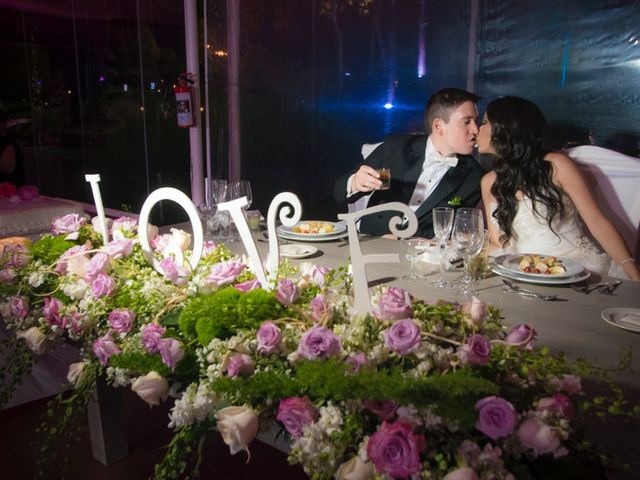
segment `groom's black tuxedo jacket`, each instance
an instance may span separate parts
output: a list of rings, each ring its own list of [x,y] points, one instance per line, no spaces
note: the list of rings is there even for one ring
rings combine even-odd
[[[408,205],[423,167],[427,139],[426,135],[394,135],[389,137],[365,159],[364,163],[374,168],[386,167],[391,170],[391,189],[374,191],[369,201],[368,207],[397,200]],[[453,207],[475,207],[481,198],[480,181],[485,172],[472,156],[458,155],[458,166],[449,169],[436,188],[416,211],[419,223],[416,235],[429,238],[433,237],[432,209],[439,206],[451,206],[450,202],[456,197],[460,197],[460,204]],[[389,233],[388,223],[393,216],[397,216],[398,212],[389,211],[368,215],[362,218],[360,225],[360,232],[378,235]],[[356,169],[337,180],[334,190],[334,197],[339,203],[354,202],[366,194],[358,193],[348,198],[346,196],[348,178],[358,170]]]

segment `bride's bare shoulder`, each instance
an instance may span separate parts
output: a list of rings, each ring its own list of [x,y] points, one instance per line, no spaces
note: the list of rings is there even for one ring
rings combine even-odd
[[[488,187],[492,186],[496,179],[496,175],[495,171],[490,171],[483,176],[481,180],[481,186],[484,187]]]

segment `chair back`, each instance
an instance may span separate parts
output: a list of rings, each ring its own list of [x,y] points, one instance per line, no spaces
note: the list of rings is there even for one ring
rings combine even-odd
[[[607,149],[595,146],[585,145],[566,150],[567,155],[575,161],[589,186],[596,201],[603,212],[616,228],[623,238],[630,251],[637,259],[640,254],[639,230],[640,226],[640,158],[632,157]]]

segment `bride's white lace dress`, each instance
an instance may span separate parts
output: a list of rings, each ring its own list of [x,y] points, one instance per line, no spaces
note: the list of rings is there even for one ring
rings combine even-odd
[[[537,204],[538,212],[534,211],[531,199],[525,196],[518,202],[516,214],[512,224],[512,237],[507,247],[500,252],[521,253],[536,253],[574,259],[582,264],[591,271],[603,275],[625,276],[621,270],[606,254],[602,253],[584,232],[579,214],[570,198],[565,195],[563,200],[565,207],[565,215],[561,218],[556,218],[553,223],[553,231],[549,226],[546,218],[546,209],[543,205]],[[499,231],[496,219],[492,216],[491,220]],[[494,202],[491,207],[492,214],[497,206]]]

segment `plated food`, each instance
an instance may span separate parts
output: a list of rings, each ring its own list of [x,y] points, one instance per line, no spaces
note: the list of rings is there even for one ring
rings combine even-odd
[[[333,223],[321,221],[305,221],[307,222],[302,222],[293,227],[292,231],[299,234],[329,234],[335,232],[335,227]]]
[[[520,271],[531,274],[550,275],[558,275],[565,274],[567,271],[561,260],[553,256],[545,256],[534,254],[528,254],[521,257],[519,264]]]

